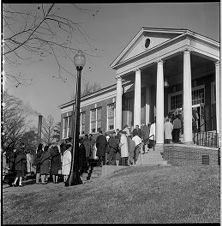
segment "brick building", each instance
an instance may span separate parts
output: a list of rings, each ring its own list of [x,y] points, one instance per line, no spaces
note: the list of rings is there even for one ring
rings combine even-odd
[[[117,129],[122,129],[125,124],[131,127],[152,122],[156,117],[156,144],[163,144],[164,140],[164,117],[177,110],[182,111],[183,123],[183,142],[188,144],[193,142],[193,118],[196,117],[197,126],[199,130],[204,132],[211,131],[219,135],[220,142],[222,124],[221,116],[222,114],[221,109],[222,101],[221,94],[222,82],[220,70],[220,43],[202,35],[186,29],[177,29],[155,28],[143,27],[133,38],[127,46],[111,64],[111,68],[116,71],[116,84],[104,88],[81,98],[81,115],[80,130],[81,134],[97,133],[100,127],[104,133]],[[74,101],[71,101],[60,106],[61,111],[62,129],[62,140],[71,135],[71,116]]]

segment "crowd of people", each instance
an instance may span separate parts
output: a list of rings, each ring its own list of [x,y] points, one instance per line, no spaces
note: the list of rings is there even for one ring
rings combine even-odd
[[[108,165],[125,166],[136,165],[140,153],[144,154],[150,150],[154,150],[155,142],[155,134],[156,124],[154,122],[147,125],[136,125],[136,127],[131,129],[128,125],[125,125],[123,129],[114,131],[110,133],[104,133],[100,130],[98,135],[86,134],[79,139],[78,169],[81,177],[85,173],[89,172],[91,160],[96,160],[99,166]],[[56,143],[45,145],[40,143],[37,148],[32,165],[35,170],[37,184],[47,184],[50,178],[53,183],[58,183],[61,177],[64,183],[66,182],[70,173],[72,156],[72,138],[68,138],[62,144]],[[8,165],[8,173],[14,176],[13,181],[9,181],[10,186],[22,186],[22,180],[25,176],[29,167],[28,157],[24,143],[21,142],[18,148],[10,152],[7,159]],[[165,143],[172,143],[170,142],[178,143],[181,130],[181,121],[177,115],[173,120],[167,116],[165,120],[164,129]]]

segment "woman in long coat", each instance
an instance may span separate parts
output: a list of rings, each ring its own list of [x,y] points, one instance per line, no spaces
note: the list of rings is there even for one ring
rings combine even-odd
[[[42,152],[43,154],[43,145],[41,142],[38,147],[36,155],[34,164],[36,165],[36,183],[39,184],[40,174],[40,169],[41,161],[40,163]]]
[[[47,178],[45,178],[49,175],[50,171],[50,153],[48,149],[49,149],[49,147],[47,144],[44,148],[44,150],[41,156],[40,162],[41,166],[40,164],[40,170],[41,180],[42,184],[46,184],[47,182],[46,183]]]
[[[22,186],[22,178],[25,176],[27,168],[25,167],[27,167],[27,163],[25,149],[24,143],[21,143],[21,144],[17,151],[16,150],[15,162],[15,166],[16,176],[15,180],[13,184],[13,186],[16,186],[17,181],[19,178],[19,186]]]
[[[62,161],[62,175],[64,176],[63,178],[65,183],[68,178],[70,172],[71,166],[71,160],[72,156],[71,152],[72,148],[71,144],[67,144],[66,147],[67,148],[63,154]]]
[[[128,143],[126,135],[126,132],[124,131],[122,131],[121,134],[119,146],[120,146],[121,154],[122,165],[128,165],[128,158],[129,154],[128,147]]]
[[[61,157],[58,146],[56,144],[55,146],[51,146],[50,150],[51,160],[51,174],[53,178],[53,183],[58,183],[58,173],[60,169],[61,171],[62,166]]]

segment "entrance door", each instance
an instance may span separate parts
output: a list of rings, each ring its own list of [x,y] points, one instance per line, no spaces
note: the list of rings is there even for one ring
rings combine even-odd
[[[206,131],[205,114],[205,109],[204,104],[196,104],[198,105],[193,105],[192,108],[192,118],[193,116],[192,120],[193,132],[200,131]]]

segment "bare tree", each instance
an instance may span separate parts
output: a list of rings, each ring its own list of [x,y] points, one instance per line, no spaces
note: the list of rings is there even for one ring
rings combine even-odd
[[[49,144],[53,142],[54,140],[54,131],[56,124],[55,126],[55,122],[54,119],[52,115],[48,115],[47,118],[43,118],[42,131],[42,141],[47,144]]]
[[[28,8],[23,9],[22,5],[17,5],[13,9],[13,5],[3,4],[3,23],[4,27],[3,44],[4,44],[3,53],[4,59],[6,63],[15,66],[22,63],[26,60],[29,60],[34,57],[41,61],[46,57],[53,57],[58,68],[58,77],[61,78],[65,83],[64,73],[72,75],[72,73],[67,68],[67,64],[71,64],[73,68],[73,57],[78,49],[78,47],[76,39],[79,35],[89,47],[88,50],[84,50],[85,55],[98,56],[98,48],[94,47],[91,40],[82,26],[80,22],[68,18],[61,9],[61,5],[51,4],[30,4]],[[6,77],[16,80],[17,86],[24,83],[24,77],[20,74],[11,73],[5,69]],[[69,5],[74,8],[73,14],[77,11],[87,13],[94,17],[100,10],[94,10],[96,11],[81,8],[74,4]]]
[[[82,97],[86,95],[90,94],[99,90],[100,88],[101,90],[101,88],[100,84],[99,84],[95,82],[92,84],[89,83],[91,82],[86,82],[82,91],[81,90],[81,95]],[[75,91],[74,91],[70,98],[72,100],[76,99],[75,98]]]
[[[94,82],[93,84],[90,84],[90,82],[87,82],[85,85],[83,90],[81,94],[83,96],[90,94],[100,89],[101,89],[101,88],[100,84]]]
[[[56,141],[57,142],[61,141],[60,140],[61,135],[60,137],[61,131],[61,122],[60,122],[56,123],[56,124],[54,128],[54,132],[53,137]]]
[[[7,150],[9,148],[15,148],[16,145],[24,133],[26,129],[26,118],[27,114],[24,109],[24,105],[22,101],[14,96],[10,95],[5,91],[4,90],[3,97],[3,111],[2,132],[2,146],[3,150]]]

